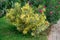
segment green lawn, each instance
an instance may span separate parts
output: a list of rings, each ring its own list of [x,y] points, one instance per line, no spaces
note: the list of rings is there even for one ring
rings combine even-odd
[[[9,22],[4,19],[6,18],[0,18],[0,40],[47,40],[47,35],[40,35],[40,37],[32,37],[28,35],[24,36],[23,34],[19,33],[13,25],[9,24]]]

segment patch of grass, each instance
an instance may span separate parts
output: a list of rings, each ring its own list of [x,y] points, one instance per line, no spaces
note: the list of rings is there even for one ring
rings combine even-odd
[[[28,35],[25,36],[21,33],[16,30],[15,26],[11,25],[8,21],[7,22],[5,18],[0,18],[0,40],[47,40],[47,35],[40,35],[40,37],[32,37]]]

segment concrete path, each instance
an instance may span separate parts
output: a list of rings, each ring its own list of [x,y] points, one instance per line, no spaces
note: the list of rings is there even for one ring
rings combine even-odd
[[[58,23],[53,25],[50,33],[48,37],[48,40],[60,40],[60,20],[57,22]]]

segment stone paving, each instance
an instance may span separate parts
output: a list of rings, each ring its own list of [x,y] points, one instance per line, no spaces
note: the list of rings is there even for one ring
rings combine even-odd
[[[58,24],[54,24],[51,29],[51,31],[48,37],[48,40],[60,40],[60,20],[56,23]]]

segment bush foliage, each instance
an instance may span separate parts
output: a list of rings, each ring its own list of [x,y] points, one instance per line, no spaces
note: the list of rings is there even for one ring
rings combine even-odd
[[[46,17],[44,13],[45,12],[45,8],[41,9],[43,10],[41,13],[35,12],[31,6],[30,7],[29,3],[26,3],[25,6],[21,7],[19,3],[15,3],[15,7],[10,9],[9,10],[6,16],[8,18],[12,24],[16,26],[18,31],[22,32],[24,34],[31,33],[32,36],[36,35],[34,34],[39,34],[40,32],[45,30],[47,27],[48,29],[49,23],[46,19]],[[39,7],[37,9],[43,6],[39,5]]]
[[[42,31],[43,31],[48,28],[49,24],[50,24],[54,23],[53,24],[57,23],[57,22],[60,18],[60,0],[0,0],[0,18],[2,15],[3,17],[5,13],[7,18],[13,25],[14,25],[18,28],[16,29],[20,31],[24,34],[31,33],[33,35],[34,35],[41,32]]]

